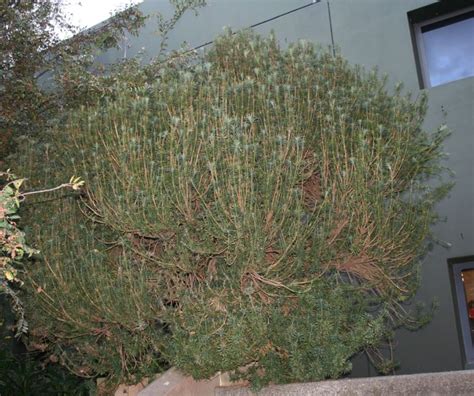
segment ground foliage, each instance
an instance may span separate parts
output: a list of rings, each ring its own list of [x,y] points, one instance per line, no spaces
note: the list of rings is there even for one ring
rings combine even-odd
[[[235,371],[235,376],[250,379],[254,385],[336,378],[351,370],[350,357],[365,350],[383,372],[392,368],[378,351],[400,325],[416,328],[426,322],[426,314],[405,309],[418,288],[420,263],[431,223],[437,219],[432,207],[448,191],[448,185],[426,182],[440,173],[441,145],[448,132],[444,126],[429,134],[421,128],[427,105],[424,95],[416,100],[402,94],[399,86],[390,94],[377,74],[350,65],[340,57],[303,41],[282,51],[273,37],[262,38],[248,32],[220,36],[201,60],[157,62],[144,69],[124,68],[106,95],[68,114],[59,127],[49,133],[51,142],[39,145],[26,138],[21,142],[25,169],[35,169],[30,178],[41,183],[53,183],[65,173],[81,175],[87,183],[81,199],[59,196],[30,206],[42,221],[30,221],[30,233],[43,253],[43,262],[31,269],[27,308],[31,323],[30,345],[50,352],[80,376],[103,374],[132,380],[171,364],[200,379],[220,371]],[[34,163],[46,155],[47,165],[40,169]]]
[[[17,356],[3,349],[0,352],[0,393],[4,395],[27,396],[35,395],[50,396],[62,396],[66,395],[75,396],[88,396],[95,395],[95,387],[93,381],[84,381],[80,378],[74,376],[62,367],[50,364],[46,366],[43,366],[37,356],[27,354],[22,356]]]

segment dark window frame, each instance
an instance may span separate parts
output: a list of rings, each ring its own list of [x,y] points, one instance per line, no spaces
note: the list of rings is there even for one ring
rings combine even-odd
[[[464,270],[474,270],[474,256],[467,256],[465,257],[461,257],[448,259],[449,274],[451,283],[453,302],[455,312],[457,329],[462,355],[464,369],[474,369],[474,343],[472,339],[469,318],[467,314],[468,309],[467,304],[464,287],[461,277],[461,272]]]
[[[427,65],[425,57],[425,53],[422,29],[427,26],[435,24],[436,25],[456,23],[455,19],[463,15],[474,11],[474,7],[471,0],[449,0],[442,1],[411,11],[407,13],[411,36],[420,89],[431,88],[431,84]]]

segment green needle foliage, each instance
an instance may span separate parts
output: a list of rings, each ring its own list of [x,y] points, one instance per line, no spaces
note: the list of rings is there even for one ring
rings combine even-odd
[[[422,130],[427,98],[414,101],[401,93],[401,86],[390,94],[377,74],[350,65],[344,60],[303,41],[282,51],[273,37],[263,38],[248,32],[236,35],[227,34],[219,38],[207,54],[193,63],[161,62],[153,79],[131,77],[118,82],[108,96],[69,114],[63,124],[49,136],[55,143],[48,147],[49,165],[33,177],[40,182],[59,178],[63,173],[79,175],[87,182],[80,204],[73,198],[55,200],[33,208],[45,214],[45,221],[30,225],[45,259],[30,271],[31,287],[27,304],[32,340],[59,355],[60,360],[81,375],[107,374],[120,378],[152,372],[165,361],[200,379],[220,371],[233,371],[236,377],[249,379],[255,385],[336,378],[351,370],[350,357],[366,350],[381,370],[388,371],[391,367],[377,350],[392,338],[394,328],[404,325],[414,329],[427,321],[422,311],[407,312],[406,305],[418,288],[420,263],[431,223],[437,219],[432,207],[449,189],[448,184],[428,182],[441,173],[441,145],[447,134],[445,126],[430,134]],[[46,220],[53,207],[57,215]]]

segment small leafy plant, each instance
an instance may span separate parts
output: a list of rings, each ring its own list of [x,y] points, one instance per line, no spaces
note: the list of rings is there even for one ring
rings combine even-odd
[[[28,332],[28,325],[25,317],[23,304],[14,288],[14,285],[24,285],[20,275],[23,259],[39,253],[39,251],[29,246],[26,241],[24,232],[18,227],[20,203],[29,195],[45,193],[54,191],[65,188],[80,189],[84,182],[78,177],[71,177],[69,183],[65,183],[50,189],[27,192],[21,192],[21,188],[25,180],[18,178],[8,170],[5,172],[0,172],[0,180],[4,179],[4,184],[0,191],[0,293],[4,293],[10,297],[12,302],[12,308],[19,318],[16,327],[16,336],[19,337]]]

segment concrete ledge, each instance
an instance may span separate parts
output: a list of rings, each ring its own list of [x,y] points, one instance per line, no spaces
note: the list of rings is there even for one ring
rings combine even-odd
[[[320,396],[383,396],[387,395],[394,396],[418,395],[443,396],[463,396],[474,395],[474,370],[466,370],[464,371],[457,371],[421,374],[352,379],[333,380],[310,383],[301,383],[266,387],[259,392],[258,396]],[[254,395],[248,387],[216,387],[215,396],[249,396]]]

